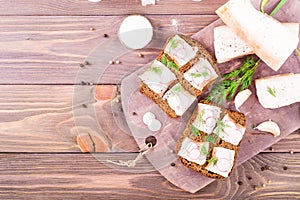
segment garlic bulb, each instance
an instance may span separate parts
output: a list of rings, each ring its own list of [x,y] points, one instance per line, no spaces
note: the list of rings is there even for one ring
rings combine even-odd
[[[274,122],[270,120],[268,121],[262,122],[262,123],[258,125],[255,129],[262,131],[269,132],[273,134],[275,138],[276,137],[280,135],[280,129],[277,123]]]

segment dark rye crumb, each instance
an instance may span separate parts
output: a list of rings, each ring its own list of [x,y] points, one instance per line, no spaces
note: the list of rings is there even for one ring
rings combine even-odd
[[[241,181],[236,182],[239,184],[237,185],[243,185],[243,182]]]

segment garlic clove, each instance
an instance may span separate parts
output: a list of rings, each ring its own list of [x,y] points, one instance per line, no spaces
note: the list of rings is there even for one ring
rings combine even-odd
[[[276,137],[280,135],[280,129],[277,123],[274,122],[270,120],[268,121],[262,122],[262,123],[258,125],[255,129],[266,132],[269,132],[273,134],[275,138]]]
[[[239,92],[236,96],[234,100],[234,103],[237,111],[240,111],[239,108],[250,96],[252,93],[249,89],[245,89],[245,90]]]
[[[159,130],[160,130],[161,126],[162,126],[161,122],[156,119],[154,119],[148,126],[149,130],[153,132],[155,132]]]
[[[149,125],[150,125],[155,118],[156,118],[154,114],[152,112],[148,112],[143,115],[143,120],[144,124]]]

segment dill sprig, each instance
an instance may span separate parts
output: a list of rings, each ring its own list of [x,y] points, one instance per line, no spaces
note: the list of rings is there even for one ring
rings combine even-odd
[[[213,103],[222,104],[226,102],[226,101],[230,101],[234,96],[238,89],[243,90],[247,88],[251,85],[253,79],[253,75],[256,70],[258,65],[261,60],[262,59],[258,59],[256,62],[253,57],[254,56],[247,56],[243,62],[243,63],[240,68],[237,69],[229,73],[225,74],[224,74],[219,82],[215,83],[209,95],[206,99],[206,101],[215,102]],[[280,0],[280,1],[270,14],[270,16],[271,16],[275,15],[278,11],[287,1],[288,0]],[[268,1],[269,0],[262,0],[261,6],[261,10],[264,14],[264,8]],[[298,50],[299,49],[295,49],[296,53],[300,58],[300,54]]]
[[[240,67],[237,69],[229,73],[223,74],[221,79],[219,82],[215,83],[209,95],[206,99],[206,101],[213,102],[218,104],[222,104],[226,102],[226,101],[230,101],[234,96],[238,89],[243,90],[247,88],[251,85],[253,78],[254,73],[260,61],[260,59],[259,58],[256,62],[253,56],[247,56]]]

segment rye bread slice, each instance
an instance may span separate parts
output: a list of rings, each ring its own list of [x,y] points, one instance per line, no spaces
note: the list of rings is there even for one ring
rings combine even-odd
[[[168,100],[165,100],[158,94],[153,91],[143,82],[141,82],[139,89],[141,93],[152,99],[161,109],[163,109],[166,114],[172,118],[174,118],[178,117],[178,116],[174,110],[170,107],[167,101]]]
[[[226,178],[218,174],[208,171],[206,168],[209,163],[207,162],[211,157],[213,149],[213,147],[221,147],[235,151],[235,155],[232,169],[228,176],[231,174],[234,167],[236,161],[236,157],[240,144],[240,142],[238,145],[234,145],[230,143],[223,140],[214,133],[211,133],[211,137],[212,135],[216,140],[215,144],[210,143],[209,145],[208,154],[206,159],[206,163],[202,165],[200,165],[194,162],[192,162],[180,156],[179,155],[179,160],[181,161],[183,165],[193,170],[194,170],[203,175],[212,178],[221,179]],[[191,129],[191,125],[194,121],[197,116],[198,112],[198,111],[197,107],[189,120],[185,129],[183,133],[177,142],[176,150],[177,154],[181,148],[182,141],[187,137],[196,142],[205,142],[205,139],[204,139],[207,134],[205,132],[198,130],[200,134],[196,135],[195,134]],[[221,110],[220,119],[221,119],[227,114],[237,123],[243,126],[247,125],[246,124],[246,119],[244,114],[236,111],[232,111],[218,106],[211,103],[207,103],[207,104],[216,106],[220,108]],[[200,102],[203,103],[205,102]]]
[[[183,75],[186,72],[194,66],[194,64],[198,62],[200,58],[202,58],[208,61],[211,65],[217,74],[218,74],[217,63],[216,61],[210,53],[197,41],[188,36],[182,35],[183,34],[178,34],[181,38],[187,42],[190,46],[199,48],[198,49],[197,53],[196,51],[196,56],[184,65],[177,70],[173,68],[169,68],[176,76],[179,81],[183,87],[193,95],[199,97],[203,92],[204,91],[208,89],[208,87],[214,83],[214,81],[210,81],[202,90],[200,90],[192,86],[189,81],[186,80]],[[169,37],[160,53],[157,58],[158,61],[161,61],[163,56],[165,56],[169,61],[173,62],[178,65],[178,64],[174,58],[173,58],[168,54],[164,52],[164,50],[169,42],[175,35],[174,35],[170,37]]]

